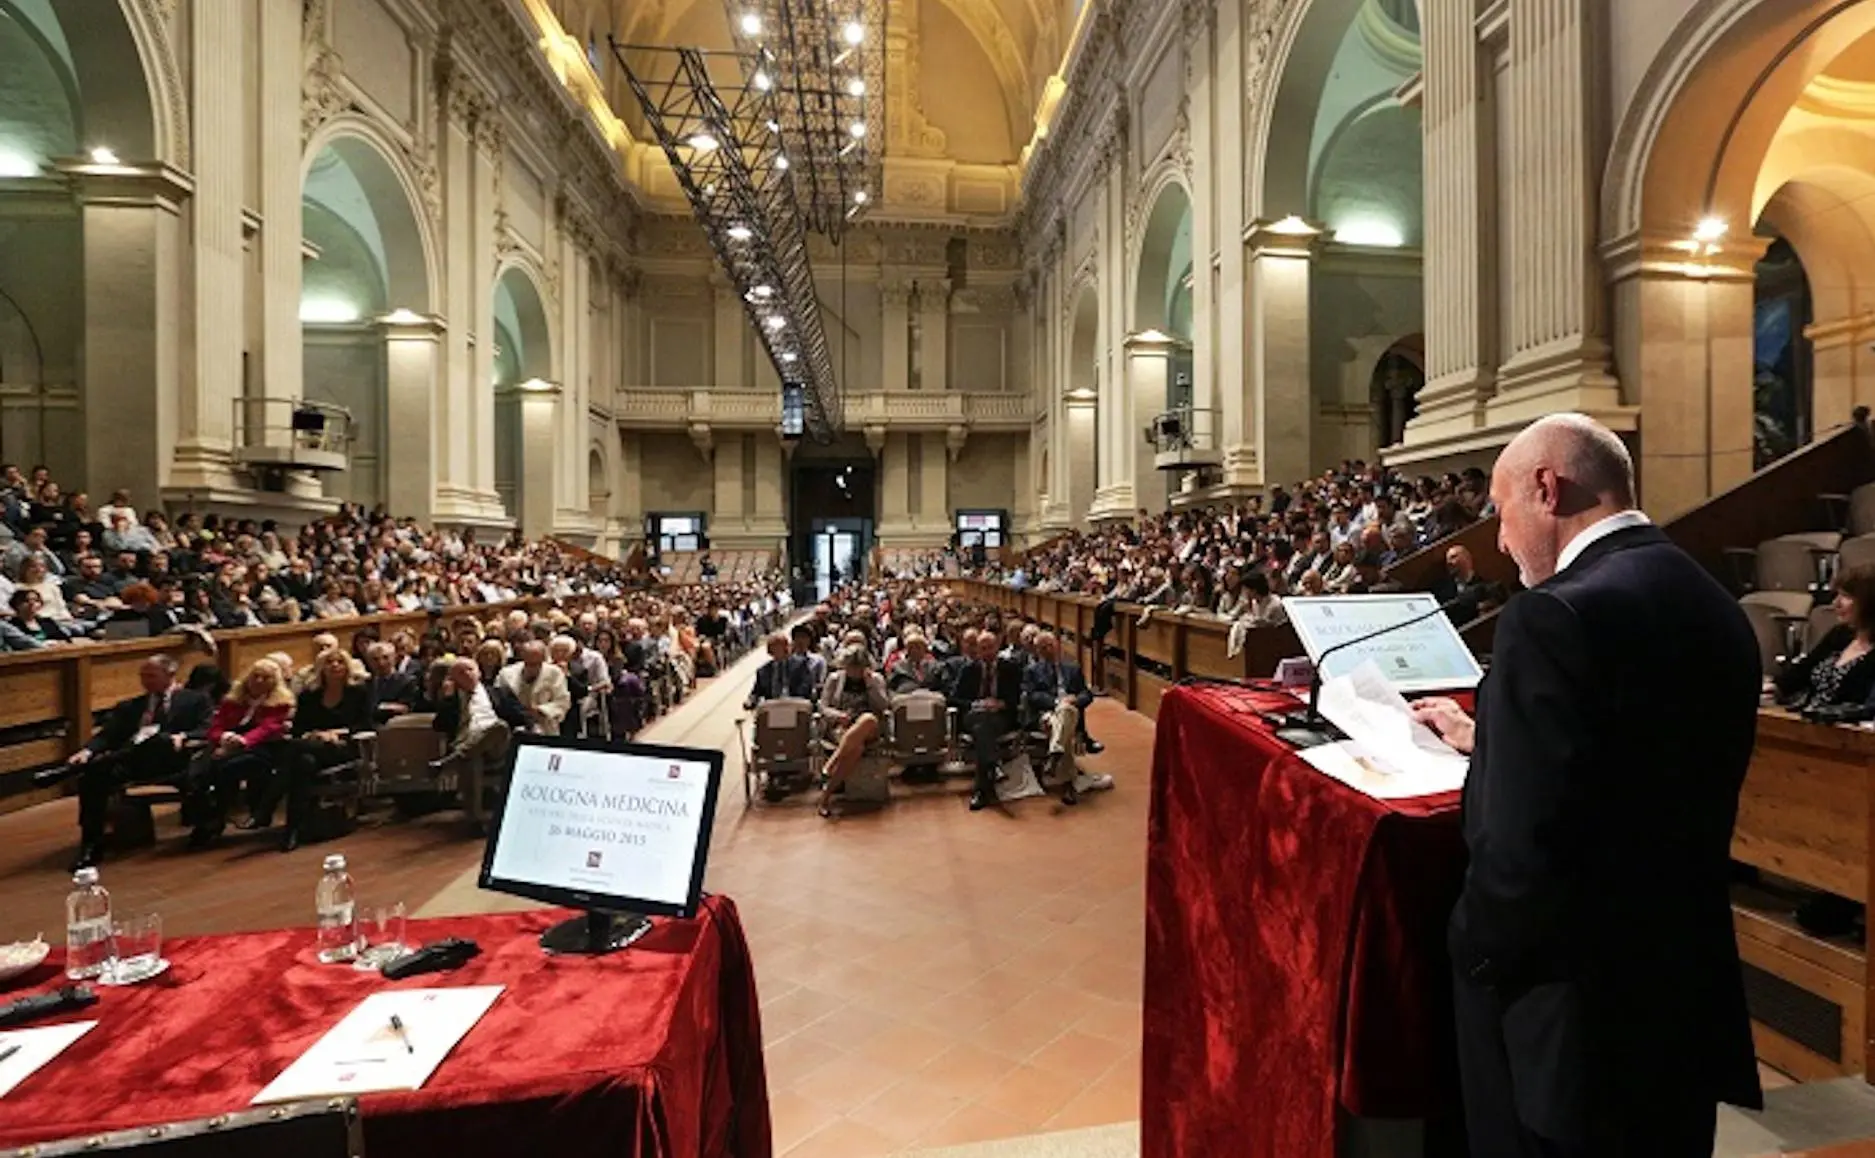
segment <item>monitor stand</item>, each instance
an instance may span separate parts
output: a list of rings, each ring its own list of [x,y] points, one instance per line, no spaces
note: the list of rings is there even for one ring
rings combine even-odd
[[[593,910],[554,926],[542,934],[539,941],[542,948],[552,954],[602,955],[623,949],[650,930],[650,919],[634,912],[617,914]]]

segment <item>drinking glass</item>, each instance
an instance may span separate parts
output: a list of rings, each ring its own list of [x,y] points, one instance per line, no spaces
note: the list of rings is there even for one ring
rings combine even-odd
[[[358,931],[363,947],[356,960],[357,967],[364,969],[379,969],[409,951],[405,941],[406,910],[402,901],[391,904],[365,907],[360,910]]]
[[[113,942],[112,957],[107,966],[107,975],[115,984],[132,984],[155,974],[160,969],[162,937],[160,914],[153,913],[123,918],[113,922],[112,929]]]

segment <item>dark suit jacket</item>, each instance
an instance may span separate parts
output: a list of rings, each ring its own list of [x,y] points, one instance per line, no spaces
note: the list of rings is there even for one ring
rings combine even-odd
[[[1509,602],[1497,623],[1492,666],[1478,693],[1475,747],[1464,795],[1464,835],[1472,857],[1448,937],[1460,975],[1496,991],[1505,1006],[1502,1025],[1521,1119],[1541,1134],[1568,1142],[1598,1116],[1596,1099],[1617,1090],[1641,1107],[1707,1098],[1756,1107],[1761,1101],[1728,896],[1729,850],[1740,789],[1753,748],[1761,676],[1752,631],[1734,599],[1656,527],[1625,528],[1591,545],[1569,569]]]
[[[972,704],[981,699],[993,698],[1002,701],[1004,711],[1013,715],[1021,703],[1022,693],[1023,664],[1006,649],[992,661],[992,674],[987,689],[983,678],[984,668],[980,661],[972,660],[958,670],[948,692],[948,703],[962,712],[968,712]]]
[[[1854,638],[1854,630],[1846,625],[1839,625],[1820,639],[1815,647],[1786,666],[1774,679],[1781,702],[1793,704],[1807,700],[1811,689],[1811,677],[1817,667],[1826,662],[1832,664]],[[1875,660],[1858,663],[1846,673],[1830,702],[1837,705],[1867,703],[1875,700]],[[1827,705],[1805,703],[1805,707],[1819,707]]]
[[[109,710],[86,746],[96,756],[127,747],[142,725],[142,716],[148,704],[148,696],[142,694],[120,701]],[[171,692],[165,717],[155,722],[163,734],[180,734],[199,737],[205,733],[213,708],[209,699],[200,693],[178,687]]]
[[[750,707],[765,700],[780,698],[812,699],[815,692],[812,682],[810,667],[805,657],[790,655],[779,661],[771,659],[763,663],[757,673],[746,701]],[[778,678],[776,669],[778,661],[782,667]]]
[[[1084,712],[1094,699],[1078,664],[1064,659],[1052,664],[1038,659],[1029,666],[1024,675],[1024,704],[1033,717],[1051,711],[1060,699],[1067,698]]]

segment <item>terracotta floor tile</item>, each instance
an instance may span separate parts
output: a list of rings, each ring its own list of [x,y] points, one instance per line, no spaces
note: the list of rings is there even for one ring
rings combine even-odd
[[[785,1154],[797,1144],[840,1118],[838,1103],[830,1099],[791,1089],[777,1089],[770,1085],[770,1111],[774,1146],[777,1153]]]
[[[918,1149],[947,1147],[1017,1137],[1034,1132],[1034,1128],[1024,1119],[1004,1114],[980,1101],[968,1104],[921,1136],[916,1143]]]
[[[883,1158],[897,1150],[897,1143],[888,1135],[850,1119],[842,1117],[785,1152],[784,1158]]]
[[[920,1072],[919,1078],[932,1089],[954,1094],[966,1101],[979,1097],[1016,1068],[1019,1063],[1005,1055],[971,1042],[963,1042],[954,1046],[928,1063]]]
[[[1029,1130],[1038,1130],[1070,1101],[1088,1088],[1085,1083],[1060,1072],[1032,1065],[1023,1065],[1001,1078],[993,1087],[978,1098],[978,1104],[1019,1121]]]
[[[919,1076],[902,1081],[848,1112],[846,1117],[888,1135],[900,1146],[908,1145],[968,1104],[969,1099],[962,1095],[934,1088]]]
[[[954,1039],[947,1034],[913,1023],[898,1023],[887,1028],[859,1048],[857,1054],[884,1066],[900,1068],[908,1072],[920,1069],[931,1062],[954,1044]]]
[[[1137,1043],[1123,1043],[1071,1029],[1028,1059],[1028,1064],[1087,1085],[1104,1077],[1137,1048]]]
[[[918,1067],[885,1062],[856,1053],[844,1053],[836,1055],[818,1067],[797,1076],[790,1084],[793,1090],[825,1103],[837,1112],[843,1113],[915,1073]],[[770,1075],[771,1088],[777,1083]]]

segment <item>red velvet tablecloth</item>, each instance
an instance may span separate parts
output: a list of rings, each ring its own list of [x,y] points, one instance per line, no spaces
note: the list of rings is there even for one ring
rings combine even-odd
[[[1142,1099],[1142,1158],[1333,1158],[1338,1107],[1361,1118],[1434,1118],[1457,1112],[1444,930],[1465,866],[1456,795],[1384,802],[1359,793],[1305,765],[1257,714],[1296,706],[1287,696],[1221,686],[1169,690],[1158,714],[1149,836]]]
[[[664,921],[627,951],[603,957],[548,957],[536,944],[538,934],[567,913],[545,912],[410,922],[409,936],[419,943],[453,935],[476,939],[483,954],[457,970],[389,982],[377,974],[315,962],[310,929],[183,939],[164,946],[172,967],[164,976],[131,988],[100,988],[101,1002],[67,1020],[98,1019],[99,1025],[0,1102],[0,1147],[203,1117],[244,1108],[261,1089],[364,997],[378,989],[505,985],[494,1005],[417,1092],[362,1097],[367,1152],[384,1154],[511,1155],[520,1153],[768,1158],[772,1150],[757,1000],[749,953],[732,901],[712,896],[694,921]],[[57,976],[47,967],[39,984],[8,989],[6,998],[51,987]]]

